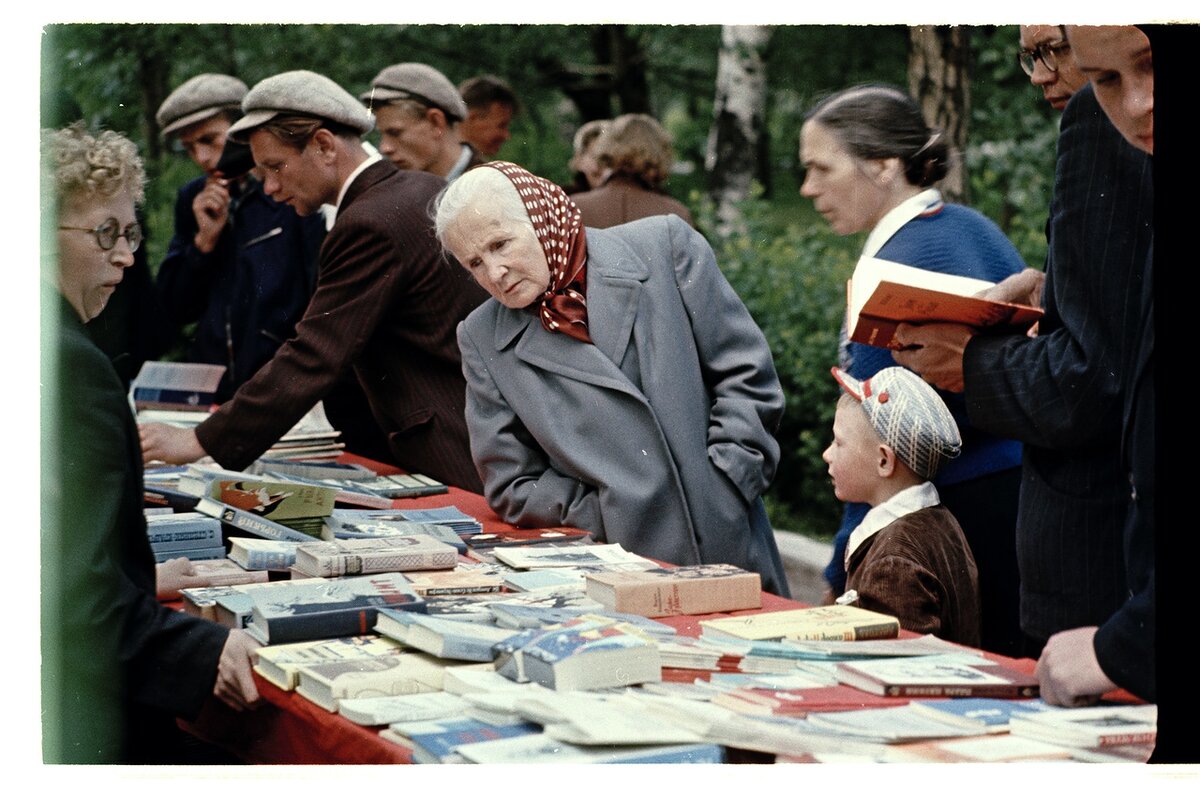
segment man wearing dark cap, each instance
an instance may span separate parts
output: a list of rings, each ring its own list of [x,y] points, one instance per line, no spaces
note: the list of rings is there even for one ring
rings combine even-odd
[[[460,131],[462,138],[487,158],[493,158],[511,135],[509,127],[519,107],[516,94],[506,82],[493,75],[482,75],[465,80],[459,87],[459,91],[468,109],[467,116]]]
[[[461,142],[458,125],[467,115],[467,108],[454,85],[438,70],[421,63],[402,63],[386,67],[374,79],[370,90],[359,97],[373,113],[381,136],[379,151],[400,168],[425,171],[452,181],[468,169],[484,162],[470,145]]]
[[[320,217],[302,219],[290,208],[269,198],[249,169],[253,164],[246,152],[242,165],[222,161],[228,128],[240,117],[240,102],[248,90],[242,80],[223,74],[200,74],[187,81],[170,94],[157,111],[156,119],[164,136],[174,138],[205,174],[179,189],[175,213],[175,233],[157,277],[157,298],[168,328],[178,334],[187,324],[196,324],[195,333],[186,345],[185,360],[226,366],[216,397],[224,402],[265,363],[294,331],[315,285],[317,253],[325,230]]]
[[[374,417],[386,434],[392,454],[400,466],[476,492],[482,488],[470,456],[464,413],[465,387],[455,335],[456,325],[487,296],[461,269],[446,263],[433,235],[427,208],[445,181],[420,171],[403,171],[364,150],[361,137],[373,127],[372,115],[355,98],[328,78],[306,70],[278,74],[255,85],[243,102],[244,117],[229,129],[230,137],[247,139],[269,195],[307,217],[326,204],[335,205],[334,222],[321,249],[316,290],[293,338],[221,408],[193,431],[149,423],[141,429],[144,458],[183,463],[210,453],[222,466],[240,470],[256,459],[332,387],[341,373],[352,368],[367,396]]]

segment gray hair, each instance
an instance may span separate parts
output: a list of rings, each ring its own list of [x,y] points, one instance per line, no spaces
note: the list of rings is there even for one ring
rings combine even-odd
[[[446,238],[449,229],[464,210],[484,201],[490,201],[487,207],[501,218],[533,228],[524,204],[511,180],[495,168],[480,166],[468,171],[446,186],[434,199],[432,214],[437,238],[443,248],[447,249]]]

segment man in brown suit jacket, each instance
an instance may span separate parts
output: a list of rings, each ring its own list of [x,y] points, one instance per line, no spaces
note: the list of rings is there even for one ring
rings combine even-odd
[[[257,165],[264,170],[264,189],[272,198],[292,205],[300,215],[312,214],[328,203],[335,206],[336,219],[321,249],[316,291],[291,340],[228,402],[192,432],[151,423],[140,429],[145,460],[188,462],[207,454],[229,469],[244,469],[287,431],[333,386],[344,369],[353,368],[399,465],[478,492],[482,487],[470,456],[464,414],[465,385],[455,335],[456,325],[487,296],[460,269],[446,262],[434,238],[426,208],[445,181],[424,172],[402,171],[363,149],[360,137],[373,126],[371,115],[359,102],[329,79],[303,70],[269,77],[250,90],[243,103],[244,117],[228,131],[233,138],[248,139]]]

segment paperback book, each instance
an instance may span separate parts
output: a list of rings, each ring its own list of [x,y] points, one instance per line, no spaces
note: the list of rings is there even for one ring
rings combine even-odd
[[[265,646],[254,651],[255,660],[254,669],[262,677],[285,691],[293,690],[298,683],[299,669],[303,666],[340,661],[396,655],[403,653],[402,647],[393,641],[374,635],[365,635],[332,639]]]
[[[424,655],[417,653],[400,654],[342,660],[303,665],[299,667],[296,692],[330,712],[337,712],[340,700],[428,693],[442,691],[443,665]]]
[[[586,593],[610,609],[650,617],[704,614],[761,608],[761,577],[726,563],[672,568],[658,568],[634,572],[606,572],[587,574],[586,579]]]
[[[886,659],[840,662],[836,664],[838,681],[870,693],[909,697],[969,697],[1028,698],[1038,696],[1038,682],[1036,677],[970,653],[912,658]]]
[[[898,636],[900,627],[897,618],[853,606],[831,605],[810,608],[780,611],[701,621],[702,636],[718,641],[731,640],[753,641],[790,639],[811,640],[839,640],[850,641],[893,638]]]
[[[481,662],[491,662],[496,656],[494,645],[516,634],[515,630],[477,623],[448,620],[410,612],[381,609],[375,627],[376,632],[405,645],[445,659]]]
[[[228,558],[247,570],[263,570],[286,571],[295,563],[296,549],[300,542],[284,541],[242,537],[231,537]]]

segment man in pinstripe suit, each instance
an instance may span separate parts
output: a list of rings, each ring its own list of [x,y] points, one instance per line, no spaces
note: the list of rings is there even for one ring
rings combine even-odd
[[[256,162],[264,170],[264,189],[274,200],[289,203],[301,216],[317,212],[325,203],[336,206],[336,217],[321,249],[316,290],[293,338],[215,414],[191,432],[151,423],[141,428],[143,457],[171,462],[192,461],[208,453],[225,468],[241,469],[253,462],[329,390],[347,368],[355,372],[398,465],[467,489],[480,492],[481,485],[470,456],[464,415],[465,387],[455,333],[458,323],[487,296],[459,267],[446,262],[434,238],[427,207],[445,181],[425,172],[403,171],[362,149],[361,138],[374,125],[370,113],[353,96],[327,78],[304,70],[269,77],[252,88],[243,102],[244,117],[228,131],[234,139],[248,140]]]
[[[1025,654],[1036,658],[1048,638],[1062,630],[1103,624],[1125,601],[1127,593],[1121,535],[1129,499],[1129,480],[1119,458],[1122,409],[1121,364],[1139,337],[1141,281],[1152,237],[1153,195],[1150,159],[1125,141],[1101,111],[1090,85],[1074,94],[1063,115],[1048,236],[1049,248],[1042,301],[1045,311],[1036,338],[977,336],[967,327],[945,324],[904,327],[897,340],[915,349],[898,353],[895,358],[936,385],[964,391],[972,424],[1025,443],[1016,548],[1021,578],[1021,625],[1031,644]],[[1040,283],[1033,271],[1013,276],[993,291],[995,298],[1028,302]]]

